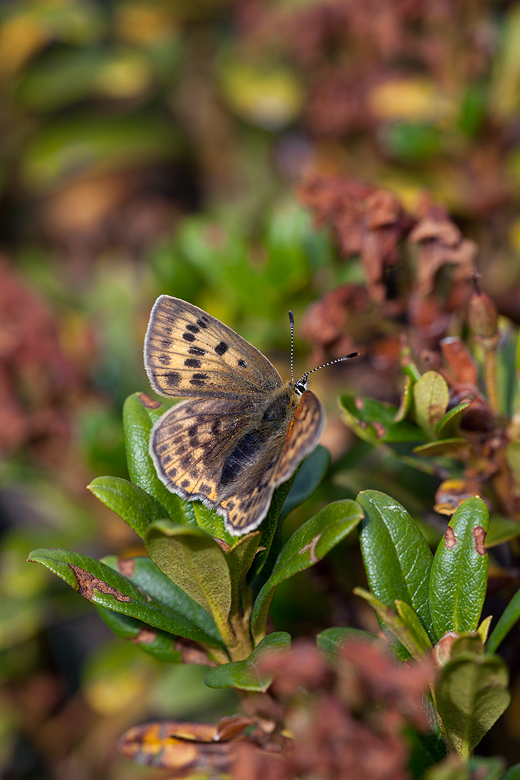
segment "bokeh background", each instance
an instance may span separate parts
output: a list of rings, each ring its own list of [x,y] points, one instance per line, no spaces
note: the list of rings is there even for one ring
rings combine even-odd
[[[100,474],[127,476],[121,424],[121,406],[128,393],[149,389],[142,365],[142,341],[152,303],[161,292],[190,300],[231,325],[272,359],[286,378],[288,371],[288,309],[294,310],[297,324],[297,363],[302,372],[320,360],[360,348],[365,355],[358,367],[319,372],[314,385],[330,412],[325,439],[342,479],[330,479],[313,503],[354,495],[363,486],[392,491],[393,478],[365,483],[360,465],[370,446],[355,440],[339,419],[335,398],[341,390],[358,388],[395,403],[399,389],[396,367],[398,330],[381,325],[376,304],[369,310],[353,296],[348,301],[365,312],[360,322],[351,317],[333,354],[315,337],[308,307],[339,287],[364,284],[364,266],[355,258],[347,262],[331,231],[314,222],[313,177],[347,176],[392,191],[411,215],[429,199],[446,210],[464,235],[476,241],[481,284],[513,324],[520,321],[520,3],[485,0],[97,0],[3,0],[0,11],[0,770],[4,780],[124,780],[164,776],[118,758],[114,743],[125,728],[151,717],[208,718],[235,711],[234,696],[203,687],[201,666],[163,668],[136,648],[112,637],[91,606],[40,567],[25,562],[29,550],[41,546],[66,547],[93,555],[134,554],[140,549],[133,533],[89,494],[85,485]],[[349,592],[364,579],[358,554],[346,544],[327,564],[281,588],[273,607],[277,627],[301,636],[331,625],[374,621],[361,604],[353,608]],[[509,742],[488,748],[519,761],[510,745],[519,737],[520,690],[501,730]],[[422,480],[399,487],[399,499],[412,511],[431,487]],[[312,511],[305,509],[288,523],[296,525]]]

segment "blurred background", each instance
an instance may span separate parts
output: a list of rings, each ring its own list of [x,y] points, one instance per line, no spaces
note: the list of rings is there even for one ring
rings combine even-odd
[[[128,393],[150,389],[142,366],[142,342],[152,302],[162,292],[192,301],[232,326],[271,358],[286,379],[289,371],[288,309],[295,311],[298,367],[302,372],[319,361],[360,348],[366,356],[357,366],[317,373],[314,388],[328,406],[329,422],[324,441],[341,467],[360,462],[368,444],[356,442],[339,419],[335,398],[341,390],[360,388],[384,400],[398,402],[398,328],[384,319],[376,293],[370,306],[353,293],[362,288],[368,270],[326,225],[314,222],[326,195],[315,184],[343,175],[393,192],[407,214],[420,214],[427,199],[444,209],[464,235],[477,243],[481,284],[513,324],[520,321],[520,2],[492,0],[235,0],[3,0],[0,13],[0,771],[4,780],[116,780],[162,776],[118,758],[114,743],[125,728],[151,717],[207,719],[235,711],[234,697],[202,686],[203,667],[163,668],[137,648],[112,637],[91,606],[40,567],[25,562],[29,550],[42,546],[70,548],[96,556],[139,552],[136,536],[87,492],[86,485],[100,474],[127,476],[121,424],[121,406]],[[273,608],[276,626],[297,635],[312,634],[328,625],[348,624],[354,610],[347,598],[364,577],[358,554],[347,545],[327,564],[279,589]],[[337,290],[361,318],[348,317],[340,306],[339,338],[317,338],[315,303]],[[371,485],[390,490],[391,483],[367,484],[331,480],[314,499],[315,506]],[[396,496],[412,511],[425,490],[425,477]],[[510,740],[518,739],[520,696],[516,694],[506,722]],[[306,508],[288,523],[294,527],[314,510]],[[360,183],[353,200],[370,193]]]

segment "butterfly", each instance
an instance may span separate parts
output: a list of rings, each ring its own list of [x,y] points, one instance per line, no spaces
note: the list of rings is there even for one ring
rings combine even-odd
[[[153,305],[144,343],[144,363],[151,386],[160,395],[186,399],[165,412],[152,428],[149,450],[159,477],[169,490],[186,500],[198,500],[224,517],[227,531],[236,537],[255,530],[267,514],[274,489],[290,478],[299,464],[316,446],[325,422],[324,410],[317,396],[307,388],[309,372],[295,382],[292,367],[294,321],[291,312],[291,381],[284,383],[277,370],[263,354],[229,327],[191,303],[162,294]],[[354,353],[338,360],[344,360],[358,355]]]

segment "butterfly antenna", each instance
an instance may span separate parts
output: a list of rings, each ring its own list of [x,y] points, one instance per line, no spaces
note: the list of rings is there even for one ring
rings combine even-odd
[[[290,328],[291,336],[290,356],[291,376],[291,381],[294,382],[294,373],[293,369],[294,363],[294,317],[292,311],[289,311]]]
[[[323,368],[357,357],[361,353],[357,352],[353,352],[348,355],[331,361],[321,365],[305,373],[298,381],[295,385],[302,385],[306,388],[307,379],[309,375]]]

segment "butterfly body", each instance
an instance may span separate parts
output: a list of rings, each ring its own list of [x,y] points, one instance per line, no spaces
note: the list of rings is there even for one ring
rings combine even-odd
[[[169,489],[187,500],[198,499],[224,516],[227,529],[233,536],[253,531],[267,514],[273,490],[292,475],[300,462],[316,445],[324,424],[324,413],[319,399],[306,388],[306,380],[284,383],[274,366],[259,351],[231,329],[197,307],[182,300],[163,295],[154,304],[145,340],[145,366],[152,386],[159,394],[187,399],[168,410],[155,425],[151,432],[150,453],[160,478]]]

